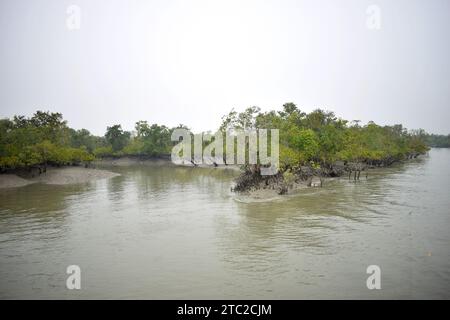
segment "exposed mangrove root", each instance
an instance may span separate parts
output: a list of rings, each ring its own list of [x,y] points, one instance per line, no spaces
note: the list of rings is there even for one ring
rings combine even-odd
[[[366,180],[368,177],[368,170],[371,168],[389,166],[396,162],[400,161],[400,159],[391,158],[387,158],[382,160],[375,160],[356,162],[348,162],[338,161],[332,164],[322,165],[318,168],[314,168],[310,166],[301,166],[295,169],[289,168],[279,172],[273,176],[261,176],[259,165],[246,166],[245,170],[235,181],[235,185],[232,190],[236,192],[243,192],[260,189],[276,189],[278,194],[284,194],[288,193],[294,183],[302,183],[308,187],[323,187],[324,178],[331,177],[339,177],[348,174],[348,180],[359,181],[361,177],[361,172],[365,173]],[[410,154],[405,159],[411,159],[416,158],[419,154]]]

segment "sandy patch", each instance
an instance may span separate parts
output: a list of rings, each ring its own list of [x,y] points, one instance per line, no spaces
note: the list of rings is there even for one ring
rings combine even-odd
[[[79,167],[67,167],[63,168],[51,168],[47,170],[47,172],[40,175],[31,180],[47,184],[60,185],[73,184],[84,183],[95,180],[113,178],[111,177],[119,176],[120,174],[105,170],[85,168]]]
[[[0,174],[0,189],[3,188],[10,188],[21,187],[30,184],[35,182],[33,181],[27,180],[13,174]]]
[[[0,174],[0,188],[11,188],[24,186],[33,183],[41,183],[55,185],[60,185],[84,183],[95,180],[111,178],[120,175],[120,174],[105,170],[85,168],[81,167],[66,167],[62,168],[48,168],[46,172],[33,178],[25,179],[13,174]]]

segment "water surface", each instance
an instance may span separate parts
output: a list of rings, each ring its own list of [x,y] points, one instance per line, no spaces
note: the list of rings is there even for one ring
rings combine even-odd
[[[57,186],[38,184],[0,191],[0,298],[128,298],[203,298],[280,298],[293,299],[326,298],[450,298],[450,197],[450,149],[432,149],[428,156],[403,164],[370,172],[369,177],[356,183],[342,178],[327,182],[324,188],[310,189],[271,202],[256,202],[240,201],[230,190],[236,171],[230,170],[152,166],[113,167],[122,176],[81,185]],[[80,265],[82,272],[81,290],[66,290],[66,267],[73,264]],[[366,286],[366,267],[377,264],[381,269],[381,290],[368,290]]]

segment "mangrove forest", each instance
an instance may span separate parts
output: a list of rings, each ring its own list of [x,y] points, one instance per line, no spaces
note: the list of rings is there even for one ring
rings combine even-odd
[[[280,149],[280,169],[277,177],[261,177],[257,166],[248,166],[237,180],[236,191],[245,190],[263,183],[268,184],[270,179],[289,181],[299,179],[307,179],[313,176],[338,176],[347,173],[359,179],[360,172],[369,167],[390,165],[395,162],[416,157],[427,152],[430,146],[448,146],[448,136],[429,135],[422,130],[408,130],[400,124],[389,126],[382,126],[372,122],[363,125],[357,120],[350,121],[339,118],[332,112],[318,109],[308,113],[302,111],[293,103],[285,103],[281,109],[264,112],[258,107],[250,107],[241,112],[232,110],[222,118],[221,131],[240,129],[279,129]],[[16,115],[11,119],[0,119],[0,170],[7,171],[38,167],[40,172],[48,166],[79,165],[87,165],[94,160],[106,157],[168,157],[174,144],[171,140],[171,134],[175,128],[154,124],[150,124],[146,121],[137,121],[133,131],[126,131],[118,124],[107,127],[104,136],[95,136],[85,129],[76,130],[69,127],[61,113],[37,111],[32,117]],[[180,124],[177,128],[188,128]],[[285,186],[280,192],[287,191]]]

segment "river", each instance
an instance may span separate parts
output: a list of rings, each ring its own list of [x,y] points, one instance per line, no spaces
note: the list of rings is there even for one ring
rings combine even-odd
[[[14,189],[3,189],[0,195],[0,298],[121,299],[161,299],[268,298],[272,299],[349,298],[363,299],[450,298],[450,149],[432,149],[427,156],[387,168],[373,170],[357,183],[343,178],[326,181],[323,188],[313,188],[269,201],[252,201],[235,196],[230,190],[236,171],[230,170],[144,165],[112,168],[122,176],[80,185],[57,186],[36,184]],[[81,290],[66,289],[66,267],[77,264],[81,269]],[[375,264],[381,269],[381,290],[368,290],[366,268]]]

